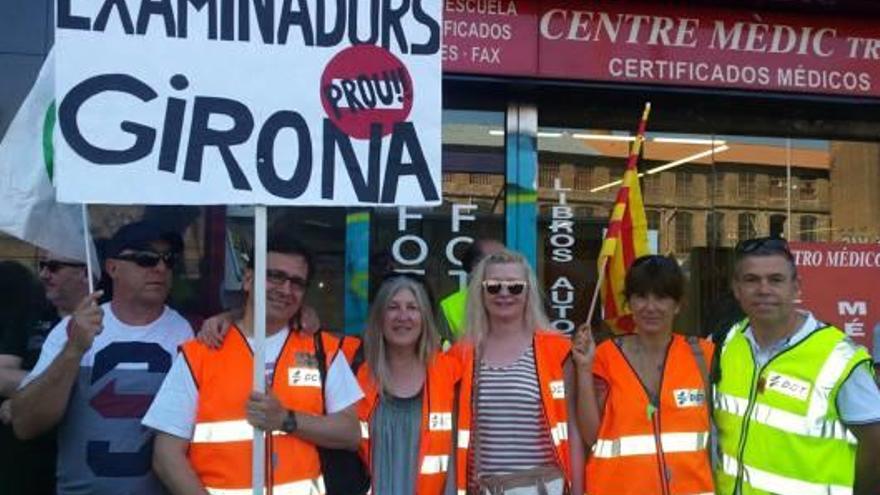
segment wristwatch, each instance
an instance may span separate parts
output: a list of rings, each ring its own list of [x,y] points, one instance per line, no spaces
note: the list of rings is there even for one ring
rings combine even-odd
[[[291,410],[287,410],[287,413],[281,425],[280,430],[286,434],[290,434],[296,431],[298,426],[297,424],[295,412]]]

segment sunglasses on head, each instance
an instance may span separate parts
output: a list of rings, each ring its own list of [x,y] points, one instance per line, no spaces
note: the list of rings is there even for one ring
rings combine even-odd
[[[113,258],[120,260],[132,262],[140,267],[147,268],[151,268],[157,266],[160,261],[164,262],[167,268],[172,269],[176,264],[178,260],[178,254],[173,252],[164,252],[160,253],[151,251],[139,251],[137,252],[125,253],[117,255]]]
[[[506,288],[507,292],[512,295],[518,295],[524,292],[528,282],[521,280],[484,280],[482,283],[483,288],[491,295],[495,295],[501,292],[502,288]]]
[[[292,276],[281,270],[273,269],[267,269],[266,274],[266,278],[268,282],[274,285],[283,286],[286,282],[290,282],[291,286],[300,290],[304,290],[307,286],[307,281],[301,277],[297,276]]]
[[[785,239],[774,237],[763,237],[759,238],[747,239],[740,242],[736,245],[735,253],[739,255],[746,255],[752,253],[777,253],[782,254],[793,260],[793,256]]]
[[[677,261],[669,257],[660,255],[645,255],[638,258],[633,262],[632,267],[635,267],[643,265],[650,265],[661,266],[678,265]]]
[[[85,263],[75,262],[67,262],[56,260],[40,260],[38,264],[39,271],[47,270],[51,273],[55,273],[64,267],[73,267],[80,268],[85,267]]]

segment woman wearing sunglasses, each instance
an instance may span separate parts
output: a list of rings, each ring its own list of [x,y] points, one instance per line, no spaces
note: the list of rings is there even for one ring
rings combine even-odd
[[[439,338],[429,297],[424,286],[419,281],[407,276],[395,276],[383,282],[372,305],[364,335],[365,365],[358,370],[358,379],[365,396],[357,408],[362,432],[361,456],[372,472],[373,494],[392,494],[441,495],[446,487],[450,458],[453,454],[453,412],[454,392],[459,374],[457,361],[439,352]]]
[[[682,303],[684,288],[684,277],[675,259],[652,255],[638,258],[629,269],[625,281],[625,296],[635,324],[635,333],[614,337],[595,347],[589,327],[581,327],[575,339],[573,358],[577,367],[577,424],[586,445],[593,448],[586,467],[586,491],[589,495],[664,494],[712,494],[714,490],[709,453],[710,418],[708,405],[709,395],[707,364],[711,362],[712,344],[705,340],[673,334],[673,323]]]
[[[569,405],[566,399],[566,377],[573,377],[573,369],[567,362],[571,343],[565,335],[550,330],[532,269],[520,254],[504,250],[486,257],[474,269],[468,293],[467,326],[464,340],[449,351],[462,362],[462,378],[459,395],[456,470],[459,493],[559,495],[566,493],[581,493],[582,453],[577,439],[575,452],[570,454],[568,432],[578,435],[574,427],[569,428]]]

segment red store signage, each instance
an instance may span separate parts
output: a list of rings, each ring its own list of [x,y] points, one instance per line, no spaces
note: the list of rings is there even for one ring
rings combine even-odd
[[[880,293],[877,289],[880,278],[880,244],[812,243],[791,243],[791,249],[798,267],[798,273],[801,280],[802,306],[814,312],[817,318],[833,324],[843,330],[858,343],[875,352],[880,352],[874,345],[880,338]]]
[[[444,71],[451,72],[630,83],[729,88],[751,90],[880,97],[880,24],[867,19],[798,15],[703,7],[621,2],[546,0],[445,0],[444,22]]]

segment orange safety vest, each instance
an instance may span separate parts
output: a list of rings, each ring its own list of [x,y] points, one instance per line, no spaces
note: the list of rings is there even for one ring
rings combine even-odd
[[[568,435],[568,415],[564,382],[563,365],[570,353],[571,343],[568,337],[556,331],[537,330],[533,338],[535,353],[536,367],[544,414],[554,448],[557,464],[564,474],[569,491],[571,484],[571,478]],[[473,476],[469,453],[470,433],[476,424],[472,410],[472,392],[474,372],[475,349],[471,342],[460,342],[448,352],[460,360],[462,374],[458,405],[456,469],[457,487],[459,495],[467,492],[469,481]]]
[[[455,396],[455,388],[460,376],[457,360],[439,352],[430,360],[422,396],[422,415],[415,487],[415,495],[442,495],[445,486],[449,463],[449,458],[453,453],[453,412]],[[359,452],[366,465],[371,469],[371,446],[370,441],[371,423],[378,401],[379,392],[371,371],[365,364],[358,371],[358,381],[366,397],[358,404],[358,414],[362,432]]]
[[[655,493],[664,495],[681,494],[714,494],[712,471],[708,456],[710,421],[703,376],[690,345],[682,335],[673,335],[667,351],[659,392],[659,407],[651,406],[646,390],[620,348],[612,341],[603,342],[596,350],[593,373],[606,382],[608,392],[596,441],[586,466],[586,490],[589,495],[617,495]],[[711,361],[713,345],[702,339],[699,344],[707,366]]]
[[[253,428],[246,420],[245,405],[253,388],[253,353],[245,337],[238,328],[232,325],[219,349],[213,350],[194,340],[181,346],[199,393],[194,432],[188,452],[188,457],[193,469],[209,493],[250,495],[252,488],[252,448]],[[313,337],[291,331],[276,362],[271,390],[285,408],[313,415],[323,415],[323,396]],[[286,435],[275,432],[267,438],[266,485],[271,486],[273,495],[324,495],[325,489],[316,446],[293,435]],[[338,340],[323,331],[321,336],[328,361],[336,354]]]

